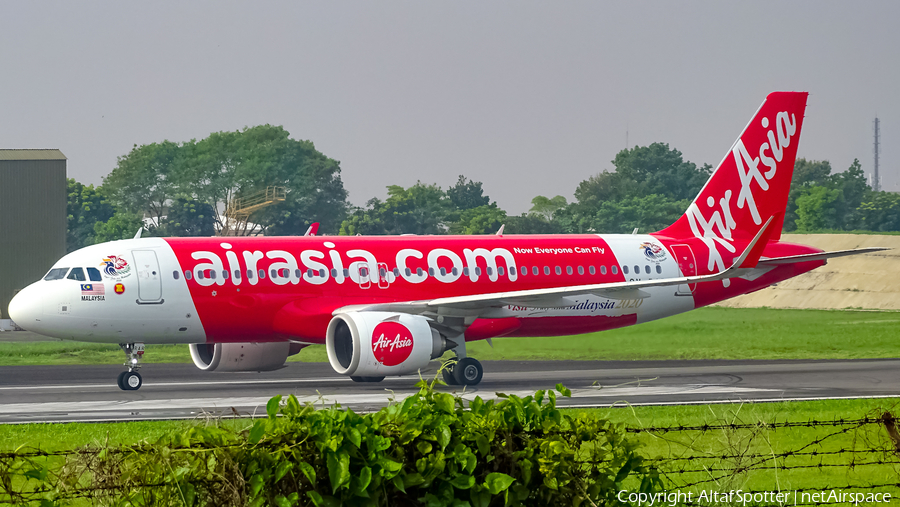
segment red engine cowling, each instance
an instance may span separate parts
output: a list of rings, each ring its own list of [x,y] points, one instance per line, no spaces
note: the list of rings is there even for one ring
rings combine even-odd
[[[448,341],[428,325],[428,319],[420,316],[387,312],[348,312],[334,316],[327,327],[326,346],[329,360],[336,373],[352,376],[375,377],[413,373],[427,365],[431,359],[441,356],[448,348]]]
[[[194,364],[200,369],[206,371],[268,371],[280,368],[284,365],[288,356],[298,353],[306,345],[285,341],[287,342],[257,343],[233,343],[191,344],[189,347]]]

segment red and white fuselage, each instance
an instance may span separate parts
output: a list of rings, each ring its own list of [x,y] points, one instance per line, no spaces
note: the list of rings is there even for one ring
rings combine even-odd
[[[64,339],[98,342],[197,343],[297,341],[324,345],[326,328],[336,310],[347,307],[458,296],[630,281],[658,280],[715,273],[708,268],[708,250],[701,240],[675,240],[657,235],[596,235],[573,235],[321,237],[148,238],[119,241],[88,247],[63,257],[53,268],[67,270],[64,279],[39,281],[20,292],[11,308],[17,324],[35,332]],[[495,305],[479,313],[465,332],[467,341],[503,336],[554,336],[586,333],[631,325],[676,314],[763,288],[824,264],[821,260],[760,269],[751,276],[732,279],[728,287],[719,281],[646,288],[640,297],[614,298],[591,294],[572,296],[570,306],[547,307],[512,304]],[[777,242],[768,244],[763,256],[779,257],[820,252],[810,247]],[[119,269],[103,270],[111,256],[126,262]],[[101,280],[91,280],[87,268],[100,272]],[[71,276],[72,268],[82,268],[85,277]]]

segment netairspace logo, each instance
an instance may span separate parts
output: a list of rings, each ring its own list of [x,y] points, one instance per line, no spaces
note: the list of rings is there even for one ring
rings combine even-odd
[[[877,492],[850,492],[832,489],[815,491],[764,491],[745,492],[741,490],[732,490],[725,492],[704,490],[699,492],[665,491],[657,493],[630,492],[626,490],[618,491],[617,500],[645,507],[661,506],[673,507],[683,503],[725,503],[744,506],[776,503],[781,505],[814,504],[851,504],[855,506],[886,503],[890,502],[892,498],[891,493]]]

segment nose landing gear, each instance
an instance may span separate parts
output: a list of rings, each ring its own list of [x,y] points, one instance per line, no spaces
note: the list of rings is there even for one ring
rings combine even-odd
[[[144,353],[144,343],[129,343],[127,344],[119,344],[126,356],[127,360],[124,364],[129,370],[120,373],[117,382],[120,389],[125,390],[136,390],[140,388],[142,384],[142,377],[137,371],[141,366],[140,362]]]

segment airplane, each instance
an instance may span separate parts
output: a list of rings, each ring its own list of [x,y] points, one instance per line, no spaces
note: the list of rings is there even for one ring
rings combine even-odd
[[[435,236],[317,236],[312,228],[302,237],[216,237],[138,238],[89,246],[63,256],[42,279],[21,290],[9,304],[9,314],[19,327],[47,336],[73,340],[120,344],[128,359],[117,383],[123,391],[141,388],[140,368],[145,344],[188,344],[194,364],[204,371],[261,371],[282,368],[287,358],[307,345],[324,345],[333,370],[358,382],[378,382],[389,376],[411,374],[451,350],[457,359],[441,371],[448,385],[476,386],[485,374],[480,361],[466,355],[467,342],[507,336],[564,336],[618,328],[670,316],[753,292],[824,265],[829,258],[884,249],[870,248],[829,252],[780,240],[781,232],[808,94],[804,92],[771,92],[685,213],[671,226],[650,234],[503,235]]]

